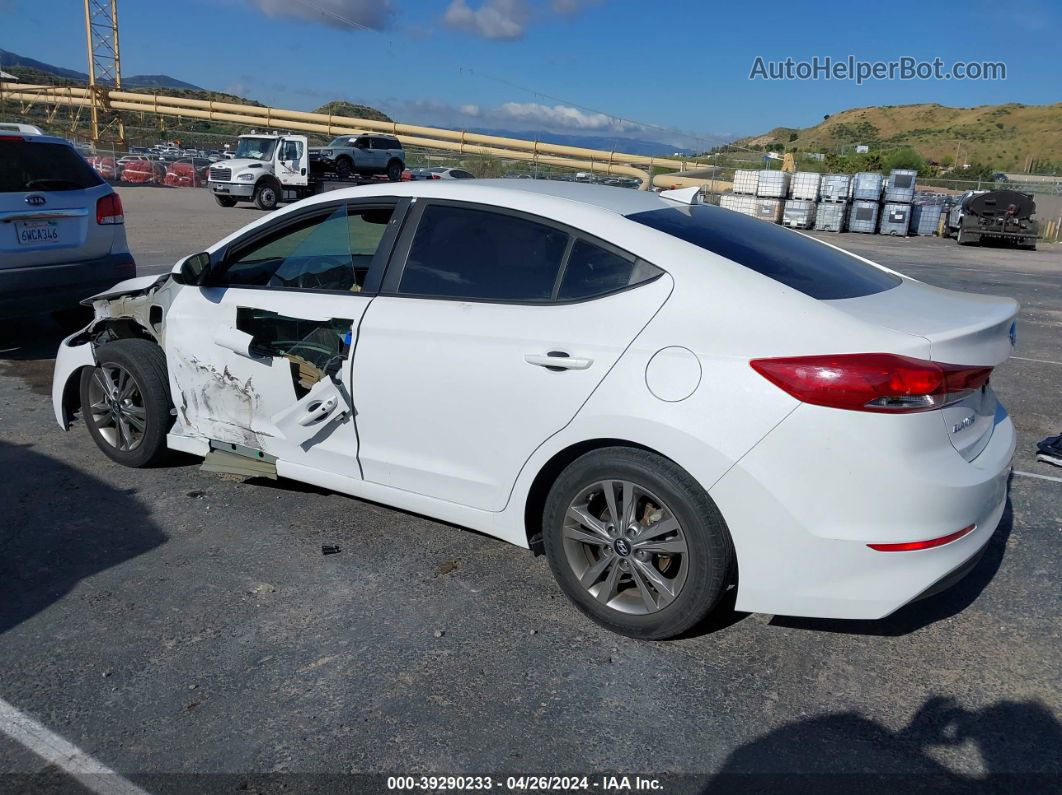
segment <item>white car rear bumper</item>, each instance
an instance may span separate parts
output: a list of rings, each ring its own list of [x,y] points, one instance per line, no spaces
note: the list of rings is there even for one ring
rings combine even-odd
[[[989,443],[976,459],[967,463],[948,442],[939,411],[893,418],[803,405],[753,449],[710,490],[732,531],[739,567],[737,610],[774,614],[847,619],[877,619],[889,615],[965,565],[987,545],[1004,512],[1015,437],[1012,421],[1000,407]],[[943,546],[913,551],[876,551],[867,544],[922,541],[945,536],[974,523],[975,530]],[[918,433],[882,434],[883,419],[913,422]]]

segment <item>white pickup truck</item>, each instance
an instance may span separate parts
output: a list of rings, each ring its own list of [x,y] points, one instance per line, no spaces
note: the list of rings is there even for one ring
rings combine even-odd
[[[306,136],[274,133],[252,133],[238,137],[238,144],[233,158],[215,163],[209,170],[208,185],[218,204],[223,207],[232,207],[239,201],[251,201],[261,210],[274,210],[282,201],[294,201],[316,193],[320,190],[319,180],[310,174],[308,142]]]

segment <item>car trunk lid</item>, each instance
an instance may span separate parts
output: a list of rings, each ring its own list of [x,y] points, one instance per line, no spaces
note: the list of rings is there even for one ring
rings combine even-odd
[[[862,320],[925,339],[930,344],[930,360],[940,363],[984,367],[996,367],[1010,357],[1015,339],[1017,302],[1009,298],[962,293],[931,286],[914,280],[906,279],[894,289],[862,297],[829,301],[830,305]],[[943,407],[940,411],[950,443],[967,460],[973,460],[989,442],[994,427],[1003,411],[988,383],[959,401]]]

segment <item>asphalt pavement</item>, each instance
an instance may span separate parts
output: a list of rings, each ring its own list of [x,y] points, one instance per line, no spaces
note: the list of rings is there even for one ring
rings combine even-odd
[[[845,235],[822,237],[935,285],[1015,297],[1022,303],[1016,356],[994,373],[993,384],[1014,418],[1020,441],[1008,510],[982,561],[959,585],[875,623],[742,615],[726,608],[683,640],[649,643],[614,636],[590,623],[563,599],[543,558],[471,531],[291,482],[247,480],[203,472],[191,457],[148,470],[123,469],[98,452],[80,421],[66,434],[56,426],[49,398],[52,358],[61,333],[44,319],[0,325],[0,701],[147,791],[301,791],[348,786],[348,774],[666,774],[676,790],[715,784],[763,789],[850,783],[866,788],[866,779],[818,777],[878,773],[880,787],[967,791],[980,786],[1049,789],[1062,776],[1062,586],[1062,470],[1035,461],[1034,441],[1062,429],[1062,246],[1034,252],[959,247],[951,240]],[[218,208],[204,191],[122,188],[129,238],[140,263],[155,272],[260,216],[258,210]],[[0,731],[0,791],[65,791],[82,785]],[[322,544],[339,546],[339,554],[322,555]]]

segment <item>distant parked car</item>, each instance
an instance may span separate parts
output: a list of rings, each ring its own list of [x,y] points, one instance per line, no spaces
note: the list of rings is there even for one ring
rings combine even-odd
[[[147,184],[160,185],[164,183],[167,167],[161,160],[145,158],[128,163],[122,168],[121,179],[124,183],[137,184]]]
[[[127,247],[121,199],[66,139],[32,133],[6,133],[0,137],[0,319],[52,311],[61,322],[75,322],[87,312],[78,305],[81,300],[135,274],[135,263]]]
[[[421,179],[427,180],[460,179],[472,179],[476,176],[465,170],[459,168],[443,167],[432,167],[428,168],[418,168],[410,171],[414,180]]]
[[[212,162],[206,158],[195,157],[193,158],[186,158],[173,163],[167,168],[164,184],[173,187],[205,187],[209,178],[208,170]]]

